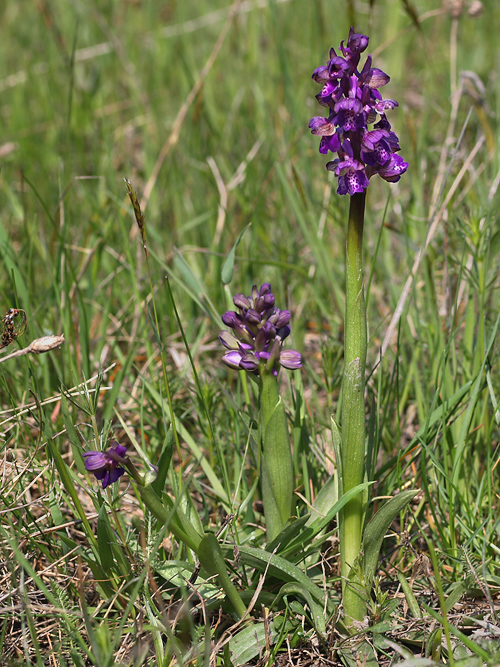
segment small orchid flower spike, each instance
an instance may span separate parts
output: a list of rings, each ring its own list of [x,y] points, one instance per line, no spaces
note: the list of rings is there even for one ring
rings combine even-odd
[[[269,283],[264,283],[259,287],[253,286],[251,295],[236,294],[232,299],[239,312],[229,311],[222,316],[223,323],[232,331],[220,331],[219,340],[227,351],[223,357],[224,363],[231,368],[238,370],[244,370],[256,376],[263,370],[271,371],[276,377],[280,366],[292,370],[300,369],[302,365],[300,352],[292,349],[283,349],[283,342],[290,333],[290,311],[278,309],[275,305],[275,299]]]

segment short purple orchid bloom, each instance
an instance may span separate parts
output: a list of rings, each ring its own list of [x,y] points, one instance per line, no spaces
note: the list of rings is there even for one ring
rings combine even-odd
[[[278,309],[275,305],[275,299],[269,283],[264,283],[259,288],[254,284],[251,296],[236,294],[232,299],[239,312],[229,311],[222,316],[223,321],[233,332],[221,331],[218,338],[227,351],[223,357],[224,364],[236,370],[244,370],[256,376],[262,371],[271,371],[276,377],[280,366],[292,370],[300,369],[302,365],[301,355],[298,351],[291,349],[282,349],[283,342],[290,333],[290,311]]]
[[[96,451],[84,452],[85,466],[86,470],[92,472],[97,479],[102,482],[102,488],[104,489],[111,484],[115,483],[125,472],[124,466],[126,463],[126,447],[120,444],[116,441],[111,441],[110,446],[106,451],[102,452]]]
[[[314,71],[312,78],[322,86],[322,91],[315,98],[330,111],[327,117],[313,117],[309,124],[312,134],[321,137],[319,149],[321,154],[337,153],[338,158],[328,163],[326,168],[334,171],[339,180],[338,194],[352,194],[366,191],[371,177],[376,173],[388,182],[397,182],[409,166],[397,153],[400,149],[399,142],[386,117],[386,112],[398,106],[397,100],[383,99],[378,89],[388,83],[391,78],[381,70],[372,67],[372,57],[368,57],[362,69],[358,70],[361,54],[368,46],[369,37],[354,32],[351,26],[347,44],[341,41],[340,50],[343,55],[337,55],[334,48],[330,49],[330,59],[326,66],[321,66]]]

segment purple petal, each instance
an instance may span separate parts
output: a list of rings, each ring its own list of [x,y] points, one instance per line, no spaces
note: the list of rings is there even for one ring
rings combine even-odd
[[[106,450],[105,454],[108,460],[108,465],[116,466],[117,463],[122,463],[124,458],[126,457],[126,447],[120,444],[116,441],[111,441],[111,447]]]
[[[249,299],[243,294],[236,294],[233,298],[233,302],[235,306],[241,309],[249,309],[251,306]]]
[[[267,340],[274,339],[276,335],[276,328],[272,322],[271,321],[267,321],[262,328],[261,331],[263,331]]]
[[[272,322],[276,328],[278,330],[289,323],[290,321],[291,315],[290,311],[286,310],[280,310],[282,311],[278,311],[278,314],[276,320]]]
[[[282,327],[277,331],[277,334],[282,341],[286,339],[289,335],[291,331],[290,326],[286,325]]]
[[[359,80],[359,84],[363,86],[369,81],[370,77],[372,60],[372,56],[369,55],[360,73]]]
[[[351,195],[363,192],[369,186],[369,180],[364,170],[364,166],[357,160],[349,158],[343,161],[338,161],[334,169],[335,173],[339,178],[339,185],[337,191],[341,195],[347,194]]]
[[[406,172],[408,165],[400,156],[396,154],[392,154],[389,162],[384,165],[378,172],[381,177],[385,180],[389,182],[395,182],[399,181],[402,174]]]
[[[321,92],[320,95],[322,98],[327,98],[331,97],[334,92],[336,91],[337,87],[332,81],[327,81],[323,87]]]
[[[255,349],[260,352],[266,348],[269,342],[269,340],[275,337],[275,331],[271,324],[272,329],[269,329],[267,321],[266,324],[259,330],[255,339]]]
[[[369,180],[365,172],[360,170],[347,174],[345,177],[347,185],[348,194],[352,196],[353,194],[358,193],[362,193],[368,188],[369,184]]]
[[[240,351],[232,351],[225,354],[222,358],[223,362],[228,366],[233,369],[238,370],[240,369],[240,362],[243,355]]]
[[[261,324],[259,323],[263,320],[261,316],[257,310],[250,308],[245,315],[245,319],[249,324],[254,325]]]
[[[389,141],[389,131],[376,129],[366,133],[362,140],[361,151],[361,158],[367,165],[382,165],[388,162],[392,153]]]
[[[105,467],[107,463],[107,458],[103,452],[92,451],[90,452],[84,452],[83,456],[85,459],[85,468],[89,471],[96,471]]]
[[[343,110],[346,112],[351,112],[354,114],[358,114],[362,111],[363,107],[360,100],[356,98],[349,97],[347,98],[342,98],[335,106],[335,111],[337,112]]]
[[[349,69],[349,65],[344,58],[335,54],[329,61],[328,66],[329,73],[329,77],[335,79],[342,77],[343,73]]]
[[[107,486],[114,483],[125,473],[125,469],[124,469],[120,467],[115,467],[117,468],[113,468],[109,471],[109,475],[108,478],[106,482],[106,486]],[[103,481],[103,488],[105,488],[104,483]]]
[[[368,47],[369,40],[368,36],[358,33],[354,33],[354,29],[351,26],[348,38],[347,45],[348,49],[352,52],[362,53]]]
[[[102,488],[105,489],[110,483],[109,479],[110,475],[110,474],[108,470],[104,470],[97,474],[96,472],[95,476],[98,480],[102,480]]]
[[[105,476],[102,482],[102,487],[103,489],[108,488],[106,487],[110,485],[117,480],[112,479],[114,470],[112,469],[111,471],[107,471]]]
[[[230,333],[224,330],[219,332],[219,339],[222,344],[226,349],[233,350],[239,349],[239,344],[237,339]]]
[[[222,315],[222,320],[225,325],[231,328],[233,328],[241,323],[241,319],[236,312],[232,311],[228,311]]]
[[[322,66],[318,68],[313,72],[312,77],[316,82],[321,83],[328,80],[329,76],[329,68],[327,64],[326,66]]]
[[[254,354],[245,354],[241,359],[239,366],[242,370],[251,371],[257,370],[259,364],[257,359]]]
[[[399,106],[397,101],[390,99],[383,99],[385,100],[381,100],[375,104],[375,110],[379,113],[383,113],[387,110],[389,110],[393,109],[398,106]]]
[[[309,123],[309,128],[311,128],[311,134],[318,136],[330,136],[335,134],[335,127],[329,118],[319,117],[313,117]]]
[[[296,370],[302,368],[302,362],[301,355],[298,351],[291,349],[281,350],[279,361],[282,366],[290,370]]]
[[[370,75],[368,85],[370,88],[375,89],[381,87],[385,85],[390,82],[390,77],[385,73],[381,70],[373,67],[370,71]]]
[[[275,300],[275,296],[271,293],[267,293],[258,299],[257,309],[261,312],[274,308]]]
[[[323,154],[327,154],[329,150],[333,153],[337,153],[341,146],[339,137],[336,133],[331,136],[323,136],[320,141],[319,152]]]

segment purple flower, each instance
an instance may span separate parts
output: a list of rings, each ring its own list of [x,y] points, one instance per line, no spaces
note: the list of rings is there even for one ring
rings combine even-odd
[[[380,168],[378,172],[381,177],[385,180],[389,182],[395,182],[399,181],[402,174],[406,172],[408,165],[398,154],[391,154],[389,162],[385,164]]]
[[[295,350],[291,349],[286,349],[281,351],[280,358],[280,362],[282,366],[288,369],[293,370],[300,369],[302,365],[301,361],[301,357],[300,353]]]
[[[389,133],[387,130],[375,129],[368,132],[363,136],[361,146],[361,159],[368,165],[375,165],[379,164],[384,165],[390,158],[391,152],[391,147],[389,139]]]
[[[122,466],[126,464],[126,447],[120,444],[116,441],[111,441],[110,446],[106,451],[102,452],[96,451],[84,452],[85,466],[86,470],[92,472],[96,478],[102,482],[102,488],[104,489],[111,484],[115,482],[126,472]]]
[[[332,162],[327,163],[327,169],[332,170],[339,179],[338,194],[347,194],[352,195],[357,192],[361,193],[368,187],[369,181],[364,169],[364,165],[359,161],[352,158],[348,158],[344,160],[337,159]]]
[[[244,370],[256,376],[267,369],[277,376],[280,365],[291,370],[301,369],[301,356],[299,351],[282,348],[283,342],[290,333],[290,312],[276,307],[270,284],[265,283],[259,288],[254,284],[250,297],[239,293],[233,297],[233,301],[239,312],[229,311],[222,316],[223,322],[232,330],[219,332],[219,340],[227,351],[223,357],[224,363],[231,368],[238,370]]]
[[[328,108],[328,117],[313,117],[309,124],[311,133],[321,137],[319,149],[321,154],[336,153],[338,157],[327,164],[327,169],[334,171],[339,180],[337,193],[350,195],[367,190],[371,176],[378,174],[388,182],[397,182],[409,166],[397,153],[400,149],[399,142],[386,117],[386,112],[398,106],[397,100],[383,99],[378,89],[390,81],[389,76],[380,69],[372,67],[372,57],[368,56],[361,70],[357,70],[361,55],[368,46],[368,37],[354,32],[351,26],[347,43],[341,42],[340,49],[341,55],[337,55],[335,49],[330,49],[330,59],[327,64],[316,69],[311,77],[323,87],[316,97],[321,105]]]

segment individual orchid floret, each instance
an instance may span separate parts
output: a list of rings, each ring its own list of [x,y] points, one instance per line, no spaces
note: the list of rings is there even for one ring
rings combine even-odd
[[[390,160],[379,169],[378,174],[386,181],[394,183],[399,181],[402,174],[406,172],[408,165],[399,155],[392,153],[390,159]]]
[[[265,283],[259,288],[254,284],[251,296],[236,294],[232,299],[239,312],[229,311],[222,316],[223,323],[232,331],[220,331],[219,340],[227,351],[222,358],[227,366],[236,370],[244,370],[258,377],[261,372],[269,371],[277,376],[280,365],[293,371],[301,368],[301,354],[295,350],[283,350],[283,341],[290,335],[290,312],[276,307],[270,284]]]
[[[102,488],[104,489],[108,486],[116,482],[126,472],[123,466],[127,463],[126,456],[126,447],[120,444],[116,441],[111,441],[110,446],[105,452],[96,451],[84,452],[83,456],[85,460],[85,469],[92,472],[97,479],[102,482]]]
[[[364,165],[359,161],[352,158],[348,158],[344,160],[337,159],[327,164],[328,169],[334,171],[335,175],[339,178],[339,183],[337,191],[340,195],[347,194],[352,195],[356,193],[361,193],[365,191],[369,184],[368,178],[365,172]]]
[[[367,189],[371,177],[376,173],[389,182],[396,182],[409,166],[397,153],[400,149],[398,138],[392,130],[385,114],[398,106],[397,100],[383,99],[378,89],[386,85],[391,79],[385,72],[372,66],[372,57],[368,56],[360,72],[358,68],[361,55],[367,48],[369,39],[351,28],[347,42],[341,41],[339,56],[332,47],[328,64],[314,70],[312,78],[323,87],[316,97],[320,104],[328,108],[328,117],[313,117],[309,124],[311,133],[321,137],[319,149],[321,154],[336,153],[338,157],[327,164],[327,169],[334,171],[339,180],[337,193],[350,195],[363,192]],[[352,147],[346,151],[345,145]]]
[[[389,161],[392,153],[390,139],[390,133],[386,130],[382,130],[372,130],[368,132],[363,136],[360,155],[363,161],[366,165],[384,165]]]

